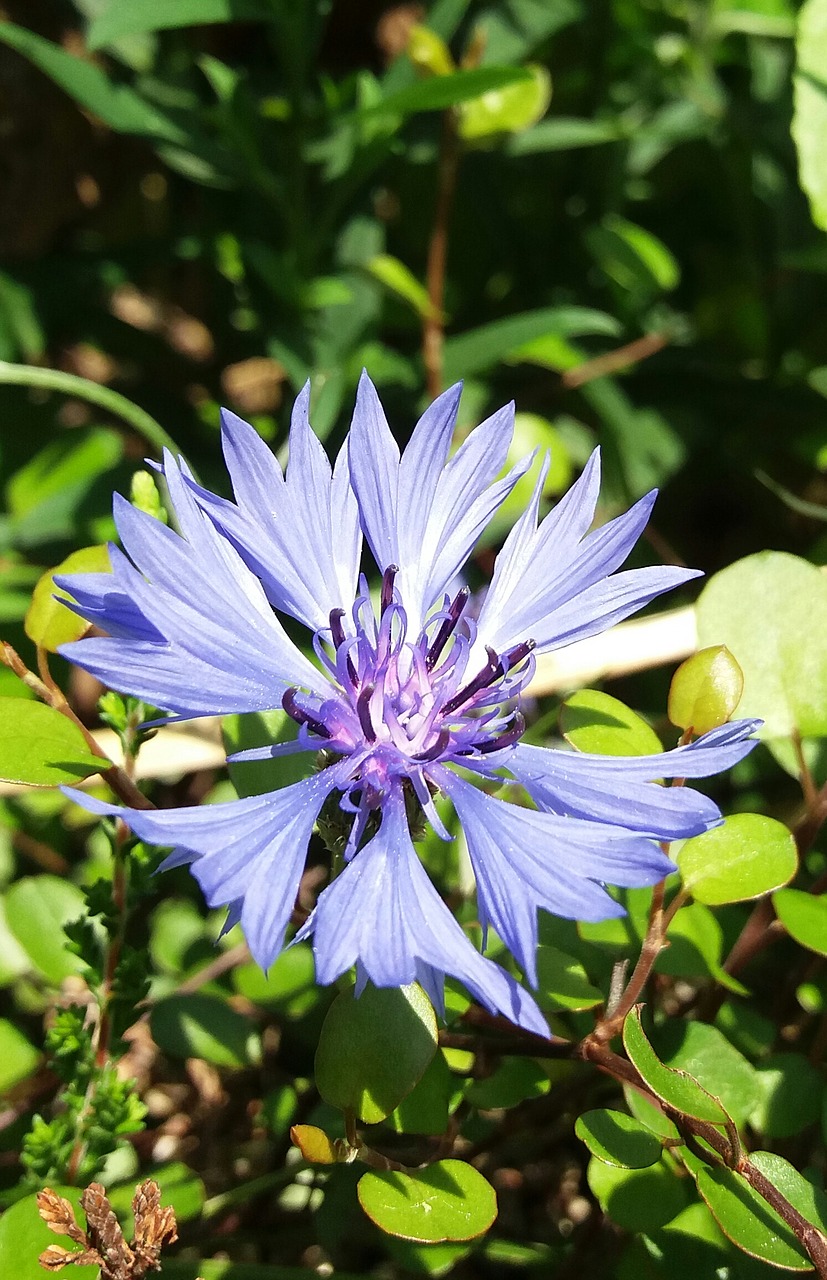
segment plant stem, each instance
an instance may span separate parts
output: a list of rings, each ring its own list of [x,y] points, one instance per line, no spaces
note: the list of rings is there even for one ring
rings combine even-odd
[[[647,932],[637,962],[627,985],[617,1003],[597,1025],[589,1038],[599,1043],[606,1043],[619,1033],[628,1014],[638,1001],[648,980],[658,956],[666,944],[664,918],[664,881],[654,885]]]
[[[24,386],[50,391],[55,391],[98,405],[128,424],[150,444],[160,457],[166,447],[177,454],[178,449],[175,443],[160,424],[146,411],[118,392],[82,377],[59,370],[0,361],[0,384]]]
[[[434,220],[428,250],[426,273],[426,283],[430,305],[429,311],[423,320],[422,350],[429,399],[434,400],[443,390],[444,296],[450,215],[453,206],[460,152],[455,116],[453,110],[443,112],[440,146],[437,167],[437,194]]]

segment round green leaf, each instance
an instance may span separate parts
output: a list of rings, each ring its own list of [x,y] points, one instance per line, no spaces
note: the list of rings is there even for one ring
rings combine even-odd
[[[33,967],[54,986],[58,986],[67,976],[81,972],[85,966],[79,957],[68,949],[68,941],[62,927],[81,916],[85,909],[84,895],[78,887],[71,882],[56,876],[42,875],[22,878],[12,885],[6,894],[6,912],[9,929],[25,951]]]
[[[657,1136],[643,1124],[629,1115],[609,1109],[597,1109],[586,1112],[577,1118],[574,1131],[595,1157],[609,1164],[632,1169],[645,1168],[654,1164],[661,1158],[662,1146]]]
[[[527,1099],[544,1095],[550,1088],[549,1077],[539,1064],[531,1059],[514,1057],[504,1060],[491,1075],[484,1079],[472,1081],[466,1093],[467,1100],[477,1107],[484,1110],[510,1108]]]
[[[47,787],[74,783],[109,766],[111,762],[91,753],[78,726],[61,713],[46,705],[27,698],[4,697],[2,701],[3,727],[0,736],[0,780]]]
[[[757,1065],[756,1070],[762,1097],[750,1116],[751,1126],[766,1138],[785,1138],[797,1134],[819,1119],[824,1091],[824,1082],[821,1072],[802,1055],[795,1053],[778,1053],[769,1057]]]
[[[590,1009],[603,1001],[603,993],[591,984],[582,965],[573,957],[551,946],[541,944],[537,951],[538,981],[538,1001],[543,1009],[551,1011]]]
[[[827,735],[827,579],[814,565],[784,552],[762,552],[738,561],[715,575],[703,589],[696,608],[699,643],[703,646],[725,644],[731,651],[744,673],[744,693],[738,709],[742,716],[763,718],[762,738],[790,737],[796,729],[803,737]]]
[[[623,1030],[623,1042],[630,1060],[656,1096],[675,1109],[694,1118],[717,1124],[726,1124],[727,1116],[721,1103],[706,1090],[687,1071],[672,1069],[661,1062],[643,1031],[640,1018],[640,1011],[636,1007],[626,1019]]]
[[[259,1005],[277,1010],[290,1019],[302,1017],[312,1006],[319,996],[319,989],[315,982],[315,966],[312,950],[307,943],[298,943],[284,950],[266,973],[255,963],[248,963],[233,970],[233,985],[239,993]]]
[[[730,1169],[699,1167],[697,1174],[698,1189],[725,1235],[744,1252],[780,1268],[797,1271],[812,1271],[812,1261],[791,1230],[776,1212],[741,1176]],[[785,1161],[769,1153],[756,1152],[749,1159],[809,1220],[823,1219],[823,1196]],[[819,1212],[815,1215],[817,1196],[819,1200]]]
[[[685,841],[676,855],[684,886],[698,902],[716,905],[752,899],[785,885],[796,872],[798,861],[795,842],[789,828],[774,819],[759,814],[741,813],[727,817],[722,825]]]
[[[358,998],[352,990],[341,993],[332,1004],[324,1021],[315,1060],[315,1075],[318,1089],[325,1101],[345,1111],[351,1111],[367,1123],[377,1123],[391,1113],[419,1081],[437,1050],[437,1027],[434,1011],[424,991],[416,983],[400,988],[377,988],[369,984]]]
[[[479,1236],[489,1229],[498,1214],[495,1190],[476,1169],[460,1160],[448,1159],[436,1163],[412,1175],[394,1171],[368,1171],[358,1182],[358,1197],[363,1210],[386,1233],[406,1239],[426,1243],[469,1240]]]
[[[724,724],[733,716],[743,692],[744,678],[739,665],[724,644],[700,650],[682,663],[674,674],[670,687],[668,702],[668,718],[676,726],[700,735]]]
[[[803,946],[821,955],[827,955],[827,895],[816,896],[800,890],[790,889],[783,889],[773,895],[773,904],[778,917],[793,939]]]
[[[201,993],[171,996],[156,1004],[150,1016],[150,1026],[153,1038],[160,1049],[172,1056],[180,1058],[198,1057],[219,1066],[239,1068],[259,1061],[261,1055],[259,1039],[251,1020],[231,1008],[223,999]]]
[[[54,579],[55,575],[78,573],[111,573],[111,567],[107,545],[94,545],[74,552],[58,565],[40,578],[34,590],[31,603],[24,621],[24,628],[29,639],[54,654],[60,645],[79,639],[88,631],[91,624],[60,602],[71,598],[68,592],[56,586]]]
[[[47,1273],[39,1266],[38,1257],[51,1245],[61,1245],[68,1249],[76,1248],[67,1237],[59,1236],[48,1227],[39,1214],[35,1195],[29,1195],[9,1207],[0,1217],[0,1275],[20,1280],[43,1280]],[[56,1185],[51,1188],[74,1206],[80,1227],[85,1227],[85,1218],[79,1207],[81,1189]],[[74,1280],[97,1280],[99,1269],[95,1266],[72,1266],[71,1271],[67,1269],[62,1273]]]
[[[680,1181],[662,1160],[646,1168],[621,1168],[594,1157],[589,1162],[587,1173],[588,1184],[606,1214],[617,1225],[629,1231],[647,1233],[662,1227],[685,1208],[688,1200],[685,1179]]]
[[[660,753],[663,749],[659,738],[645,720],[616,698],[597,690],[581,690],[562,703],[560,715],[561,732],[567,741],[578,750],[603,755],[626,755],[633,756]]]
[[[466,142],[481,143],[505,133],[517,133],[531,126],[544,115],[551,99],[552,85],[548,70],[543,66],[535,64],[527,67],[531,77],[520,82],[495,89],[461,104],[458,110],[459,133]]]
[[[437,1052],[423,1075],[414,1088],[401,1102],[388,1118],[388,1122],[395,1131],[402,1133],[413,1133],[427,1135],[439,1135],[444,1133],[447,1127],[449,1115],[449,1101],[454,1089],[454,1078],[449,1069],[443,1052]]]
[[[40,1055],[38,1051],[15,1025],[6,1019],[0,1019],[0,1094],[4,1093],[24,1079],[32,1072],[40,1060]]]

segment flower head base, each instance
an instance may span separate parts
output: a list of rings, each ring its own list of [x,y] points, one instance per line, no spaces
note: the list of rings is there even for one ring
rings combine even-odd
[[[728,725],[671,752],[629,759],[598,757],[525,745],[519,699],[534,670],[534,655],[596,633],[694,575],[692,571],[663,566],[618,572],[649,517],[653,493],[624,514],[591,532],[599,485],[599,456],[595,452],[579,481],[541,523],[542,468],[531,502],[505,541],[479,614],[472,618],[467,589],[450,589],[483,528],[532,461],[528,458],[500,479],[514,421],[511,405],[488,419],[448,458],[460,393],[453,387],[428,408],[400,457],[371,382],[363,375],[351,431],[333,469],[309,425],[307,388],[295,403],[286,476],[252,427],[225,413],[222,440],[237,502],[223,500],[197,484],[184,464],[167,455],[163,466],[180,535],[116,498],[115,513],[124,552],[111,547],[113,573],[65,577],[76,610],[109,634],[67,645],[65,654],[108,684],[184,716],[265,710],[281,705],[299,726],[297,739],[237,754],[239,760],[322,750],[325,767],[290,787],[220,806],[152,812],[125,810],[73,793],[88,809],[122,815],[142,839],[175,847],[163,866],[190,864],[211,906],[227,905],[229,923],[241,922],[254,957],[266,968],[281,950],[315,820],[334,805],[347,827],[344,871],[327,886],[297,937],[312,937],[318,979],[325,984],[355,964],[359,980],[388,986],[420,981],[439,1005],[444,974],[456,976],[482,1004],[543,1035],[548,1030],[536,1003],[513,976],[478,952],[440,899],[416,854],[409,815],[413,802],[442,838],[450,838],[435,804],[436,792],[448,797],[464,830],[477,881],[478,914],[507,944],[530,984],[536,983],[537,909],[585,921],[622,913],[603,885],[652,885],[674,870],[662,843],[698,833],[721,821],[715,804],[689,787],[660,787],[657,779],[702,777],[730,766],[751,750],[753,722]],[[509,804],[469,782],[469,777],[524,787],[537,808]],[[278,615],[298,620],[311,631],[315,662],[291,642]],[[363,535],[382,576],[376,604],[360,571]]]

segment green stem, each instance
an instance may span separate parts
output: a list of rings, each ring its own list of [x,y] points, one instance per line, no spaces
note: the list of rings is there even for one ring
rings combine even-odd
[[[160,457],[165,447],[177,454],[179,450],[175,443],[158,422],[146,411],[118,392],[74,374],[52,369],[0,361],[0,384],[23,386],[58,392],[81,399],[105,409],[132,426],[152,447]]]

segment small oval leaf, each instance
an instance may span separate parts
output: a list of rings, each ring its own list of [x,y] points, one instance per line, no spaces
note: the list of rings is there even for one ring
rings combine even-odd
[[[69,719],[53,708],[27,698],[3,697],[2,702],[2,731],[0,735],[0,780],[44,787],[72,784],[110,766],[110,760],[92,754],[80,729]]]
[[[252,1022],[217,997],[199,993],[175,995],[162,1000],[151,1010],[150,1025],[153,1039],[164,1052],[179,1058],[199,1057],[216,1065],[239,1068],[259,1061],[261,1056],[259,1039]]]
[[[661,1157],[662,1145],[658,1137],[642,1123],[629,1115],[608,1109],[595,1109],[582,1114],[576,1121],[575,1132],[595,1157],[609,1164],[631,1169],[644,1168],[655,1164]]]
[[[726,723],[734,714],[743,693],[744,677],[740,666],[724,644],[702,649],[683,662],[674,674],[670,687],[668,702],[668,713],[671,723],[684,730],[700,735]]]
[[[561,704],[560,725],[563,736],[572,746],[581,751],[598,754],[615,756],[656,754],[662,751],[662,744],[652,728],[637,714],[616,698],[597,690],[581,690]]]
[[[827,895],[817,896],[800,890],[784,888],[773,895],[773,904],[779,919],[793,939],[801,945],[821,955],[827,955]]]
[[[326,1165],[337,1163],[337,1154],[335,1144],[324,1131],[316,1126],[300,1124],[293,1126],[290,1130],[290,1137],[295,1146],[298,1147],[304,1159],[311,1163]]]
[[[471,1240],[487,1231],[498,1215],[495,1190],[478,1171],[463,1161],[448,1158],[411,1175],[395,1171],[368,1171],[358,1182],[358,1197],[363,1210],[384,1232],[405,1239],[426,1243]]]
[[[56,567],[43,575],[35,587],[31,603],[24,621],[25,632],[34,643],[54,653],[62,644],[79,639],[89,630],[91,624],[59,601],[71,599],[69,594],[54,583],[55,575],[78,573],[111,573],[111,567],[107,545],[95,545],[75,551]]]
[[[369,983],[359,997],[352,990],[341,993],[331,1005],[323,1024],[315,1059],[316,1084],[322,1097],[333,1106],[352,1112],[367,1123],[378,1123],[391,1113],[419,1081],[434,1056],[437,1046],[437,1027],[434,1011],[422,988],[415,984],[399,988],[377,988]]]
[[[727,817],[723,824],[684,842],[676,856],[684,887],[699,902],[709,905],[719,905],[752,899],[785,885],[797,871],[798,859],[794,838],[786,826],[774,819],[759,814],[741,813]]]
[[[709,1093],[687,1072],[665,1066],[656,1055],[642,1028],[639,1008],[634,1008],[625,1021],[623,1031],[624,1046],[631,1061],[655,1095],[668,1105],[689,1116],[715,1124],[726,1124],[728,1117],[721,1103]]]

